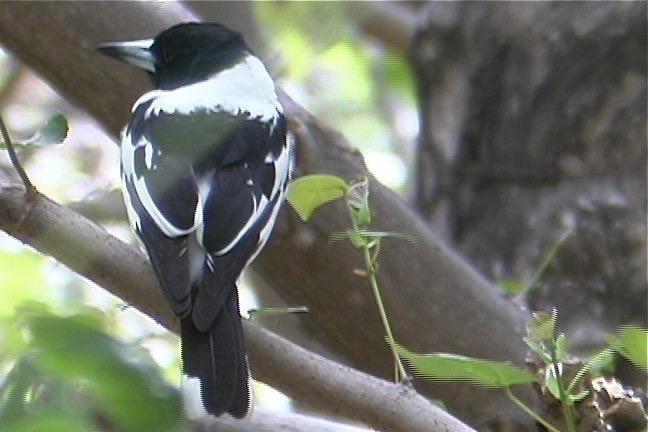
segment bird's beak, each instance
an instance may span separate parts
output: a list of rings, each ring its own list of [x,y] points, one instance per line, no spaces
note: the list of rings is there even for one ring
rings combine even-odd
[[[151,72],[155,72],[155,62],[152,54],[150,50],[153,40],[151,39],[121,42],[113,42],[103,43],[96,47],[98,51],[105,55],[130,64]]]

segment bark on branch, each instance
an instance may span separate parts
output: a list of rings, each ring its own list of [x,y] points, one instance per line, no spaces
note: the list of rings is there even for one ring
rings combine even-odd
[[[331,413],[370,425],[378,430],[391,431],[407,430],[434,431],[441,427],[456,431],[469,431],[470,429],[414,392],[333,362],[299,347],[251,322],[245,322],[244,326],[253,376],[312,406],[326,407]],[[0,229],[45,254],[53,257],[72,270],[110,291],[177,334],[178,323],[162,295],[146,257],[142,252],[111,235],[99,225],[39,194],[28,197],[22,184],[3,173],[0,177]]]

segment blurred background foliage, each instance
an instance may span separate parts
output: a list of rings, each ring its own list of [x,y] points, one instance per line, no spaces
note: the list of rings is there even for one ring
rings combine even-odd
[[[343,133],[353,146],[361,150],[369,169],[385,184],[403,193],[407,192],[409,175],[418,125],[413,78],[404,52],[395,50],[374,38],[366,37],[349,11],[350,2],[259,2],[254,9],[259,22],[273,37],[267,41],[270,64],[277,73],[279,83],[293,99],[315,114],[317,118]]]
[[[4,233],[0,235],[0,421],[13,431],[38,430],[39,425],[47,424],[49,431],[89,430],[88,425],[101,423],[102,419],[128,430],[142,430],[141,423],[164,420],[168,431],[181,426],[177,393],[172,389],[181,381],[178,339],[132,308],[54,261],[29,249]],[[362,32],[343,2],[259,2],[252,6],[256,23],[263,32],[271,69],[286,92],[323,122],[342,132],[364,155],[367,163],[377,178],[400,193],[408,194],[415,138],[418,130],[413,81],[404,52],[389,47]],[[43,80],[0,47],[0,111],[14,140],[27,139],[56,111],[65,114],[71,129],[63,145],[21,149],[18,154],[33,183],[44,195],[87,213],[124,241],[135,243],[120,206],[118,147],[94,120],[56,94]],[[100,405],[127,387],[125,379],[139,381],[142,391],[132,397],[169,404],[169,418],[157,418],[161,410],[138,417],[133,409],[140,410],[140,405],[127,404],[107,411]],[[270,389],[256,388],[257,404],[272,409],[284,409],[289,403]],[[12,171],[5,151],[0,153],[0,169]],[[246,308],[255,306],[252,290],[247,290],[243,302]],[[119,352],[138,353],[126,362]],[[75,340],[75,348],[64,343]],[[124,69],[125,74],[138,72]]]

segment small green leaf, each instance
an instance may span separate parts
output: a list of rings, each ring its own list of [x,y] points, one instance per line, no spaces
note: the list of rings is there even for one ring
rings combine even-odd
[[[543,311],[535,312],[531,321],[528,323],[527,328],[528,337],[533,340],[540,341],[550,340],[553,338],[557,317],[557,313],[555,309],[550,313]]]
[[[360,242],[360,237],[369,240],[378,240],[384,238],[396,238],[405,240],[413,243],[417,242],[416,238],[412,235],[394,232],[376,231],[371,231],[360,229],[357,231],[351,231],[353,230],[335,232],[329,235],[329,241],[335,242],[347,239],[351,240],[355,247],[359,247],[364,246],[366,242]]]
[[[443,382],[456,381],[467,381],[477,385],[490,388],[499,387],[504,387],[516,384],[535,382],[535,376],[530,372],[517,367],[510,362],[499,362],[472,358],[458,355],[442,353],[426,354],[416,354],[412,353],[402,346],[395,344],[395,348],[399,355],[409,363],[418,375],[430,380]]]
[[[29,144],[46,145],[59,144],[63,142],[67,136],[69,130],[67,121],[64,115],[60,113],[57,113],[45,122],[45,123],[36,133],[33,137],[25,143]]]
[[[330,234],[329,235],[329,241],[332,242],[337,242],[348,239],[348,236],[347,231],[337,231]]]
[[[352,244],[357,248],[361,248],[367,246],[367,241],[365,237],[361,235],[361,233],[357,231],[349,230],[346,233],[347,237]]]
[[[530,349],[538,355],[542,359],[545,364],[551,362],[551,357],[549,352],[542,341],[537,341],[529,337],[523,337],[523,340]]]
[[[25,358],[21,358],[13,366],[7,375],[6,375],[0,388],[0,420],[0,424],[6,424],[29,414],[25,407],[25,401],[28,399],[34,380],[37,379],[38,372]]]
[[[569,395],[569,397],[572,402],[572,403],[581,401],[582,400],[586,398],[589,394],[590,393],[589,390],[585,389],[578,393],[577,394]]]
[[[623,356],[629,360],[638,367],[648,371],[648,330],[637,326],[627,325],[621,327],[619,333],[619,337],[609,334],[603,334],[610,345]]]
[[[352,183],[348,188],[346,194],[346,199],[355,223],[359,226],[365,226],[369,224],[371,217],[368,198],[369,198],[369,182],[367,177],[362,177],[362,178]]]
[[[378,231],[371,231],[360,229],[358,232],[364,237],[373,239],[392,238],[397,238],[405,240],[416,244],[416,238],[409,234],[400,233],[396,232]]]
[[[518,279],[503,279],[496,282],[496,285],[501,289],[509,293],[514,294],[518,294],[523,292],[526,288],[526,284]]]
[[[606,348],[591,358],[585,365],[587,370],[600,375],[604,373],[602,372],[608,370],[613,370],[614,358],[615,360],[614,352],[611,348]]]
[[[287,195],[287,199],[292,206],[303,221],[307,221],[316,209],[324,204],[339,198],[343,196],[348,186],[346,182],[341,178],[336,176],[323,174],[314,174],[301,177],[291,182],[288,189]]]
[[[559,334],[556,340],[556,356],[559,361],[564,360],[567,354],[566,349],[567,341],[566,337],[564,333],[560,333],[562,334]]]
[[[555,374],[554,364],[548,363],[545,369],[545,385],[546,387],[554,397],[555,399],[560,400],[560,395],[557,378]],[[562,364],[558,363],[558,372],[562,375]]]
[[[592,357],[584,364],[573,378],[566,390],[567,393],[571,394],[573,390],[583,379],[587,373],[592,372],[600,375],[603,369],[609,366],[614,359],[614,350],[610,348],[606,348]]]
[[[12,142],[15,147],[44,146],[58,144],[62,143],[67,136],[69,128],[67,120],[63,114],[57,113],[48,119],[34,135],[28,140],[20,142]],[[6,143],[0,142],[0,148],[6,148]]]

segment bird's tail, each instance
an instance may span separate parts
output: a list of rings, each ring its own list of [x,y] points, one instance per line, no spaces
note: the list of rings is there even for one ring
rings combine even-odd
[[[183,373],[193,377],[197,377],[200,381],[202,403],[206,411],[213,415],[218,416],[226,412],[237,419],[243,417],[249,412],[250,404],[249,372],[245,351],[243,333],[236,289],[234,289],[210,328],[204,332],[197,329],[191,315],[181,320],[181,350],[183,369]]]

